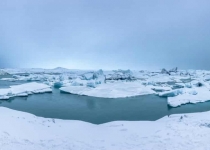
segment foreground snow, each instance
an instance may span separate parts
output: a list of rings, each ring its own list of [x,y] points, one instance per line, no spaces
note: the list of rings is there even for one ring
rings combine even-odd
[[[0,126],[0,150],[48,150],[46,149],[54,150],[121,150],[126,150],[130,149],[135,150],[150,150],[154,149],[161,150],[163,149],[168,150],[209,150],[210,146],[209,142],[210,136],[210,112],[174,115],[155,121],[119,121],[98,125],[96,125],[80,121],[66,120],[53,119],[37,117],[27,113],[17,111],[2,107],[0,107],[0,117],[1,121]]]
[[[21,96],[26,96],[30,94],[42,93],[47,92],[52,92],[52,89],[48,85],[40,83],[32,82],[31,83],[27,83],[19,85],[11,86],[9,87],[11,88],[1,89],[0,90],[0,99],[9,99],[10,97]]]

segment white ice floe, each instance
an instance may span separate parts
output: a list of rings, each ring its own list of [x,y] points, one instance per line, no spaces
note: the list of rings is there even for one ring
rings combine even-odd
[[[174,97],[168,97],[168,104],[173,107],[176,107],[184,104],[191,103],[196,103],[208,101],[210,100],[210,93],[209,89],[208,89],[205,87],[198,87],[200,88],[196,88],[188,89],[186,88],[181,91],[183,92]]]
[[[40,83],[32,82],[31,83],[27,83],[19,85],[11,86],[9,87],[11,88],[1,89],[0,90],[0,99],[9,99],[10,97],[21,96],[26,96],[30,94],[37,93],[52,92],[52,89],[48,85]]]
[[[209,142],[210,136],[210,112],[187,114],[180,114],[168,116],[156,121],[118,121],[97,125],[91,124],[83,121],[65,120],[37,117],[27,113],[17,111],[2,107],[0,107],[0,116],[1,120],[0,127],[0,150],[71,150],[101,150],[99,149],[108,150],[155,150],[153,149],[160,150],[209,150],[210,146]]]
[[[62,91],[67,92],[73,94],[83,95],[96,97],[111,98],[118,98],[135,96],[142,95],[152,94],[156,93],[148,86],[144,86],[141,82],[115,82],[113,83],[108,83],[99,85],[95,88],[88,87],[84,86],[73,86],[63,87],[59,89]]]

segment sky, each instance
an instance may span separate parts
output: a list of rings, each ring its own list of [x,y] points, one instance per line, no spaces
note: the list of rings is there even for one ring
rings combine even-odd
[[[73,69],[153,69],[178,67],[182,69],[210,69],[210,0],[104,0],[25,0],[0,0],[0,68],[48,68],[63,67]]]

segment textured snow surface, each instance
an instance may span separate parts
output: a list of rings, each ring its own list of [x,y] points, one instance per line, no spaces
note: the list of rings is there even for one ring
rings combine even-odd
[[[3,150],[73,150],[129,150],[127,149],[136,150],[209,150],[210,146],[209,142],[210,136],[210,112],[197,113],[191,114],[183,114],[168,116],[156,121],[119,121],[98,125],[96,125],[80,121],[66,120],[62,120],[37,117],[27,113],[17,111],[2,107],[0,107],[0,117],[1,121],[0,126],[0,149]]]

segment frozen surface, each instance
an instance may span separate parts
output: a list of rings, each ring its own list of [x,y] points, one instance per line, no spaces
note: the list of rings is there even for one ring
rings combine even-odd
[[[0,116],[1,120],[0,129],[0,146],[1,150],[55,150],[97,150],[126,150],[130,149],[135,150],[150,150],[155,149],[160,150],[164,149],[169,150],[209,150],[210,146],[209,142],[210,136],[210,112],[197,113],[191,114],[183,114],[168,116],[156,121],[119,121],[98,125],[96,125],[80,121],[68,120],[62,120],[37,117],[30,114],[17,111],[2,107],[0,107]]]
[[[0,90],[0,99],[9,99],[10,97],[21,96],[26,96],[30,94],[37,93],[52,92],[52,89],[48,85],[40,83],[32,82],[31,83],[27,83],[19,85],[11,86],[9,87],[11,88],[1,89]]]
[[[92,88],[84,86],[69,86],[60,88],[61,91],[73,94],[84,95],[89,96],[100,97],[111,98],[128,97],[141,95],[154,94],[155,92],[149,87],[147,87],[143,85],[139,82],[114,82],[116,83],[112,83],[102,84],[100,85],[95,88]]]

